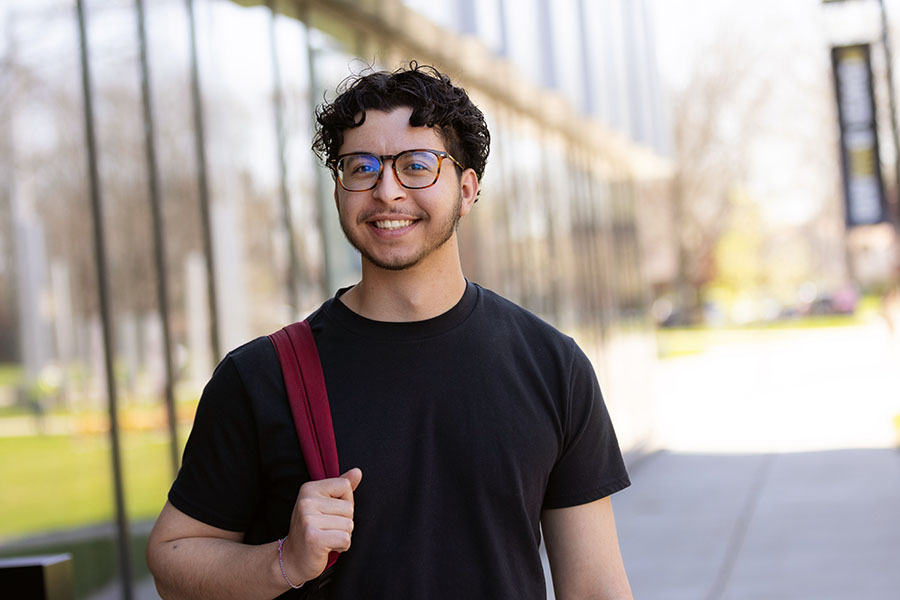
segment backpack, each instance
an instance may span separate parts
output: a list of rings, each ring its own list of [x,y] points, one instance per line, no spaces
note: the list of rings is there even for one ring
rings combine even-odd
[[[311,480],[339,477],[340,473],[331,415],[324,378],[316,345],[308,321],[304,320],[287,326],[268,336],[275,348],[281,367],[290,407],[302,452]],[[326,568],[319,577],[302,585],[307,598],[314,598],[330,580],[339,552],[330,552]]]

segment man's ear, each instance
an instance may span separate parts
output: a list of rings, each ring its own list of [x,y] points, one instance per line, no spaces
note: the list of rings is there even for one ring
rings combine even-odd
[[[461,199],[460,208],[460,218],[468,214],[478,197],[479,183],[476,175],[473,169],[469,168],[464,170],[460,178],[460,195]]]

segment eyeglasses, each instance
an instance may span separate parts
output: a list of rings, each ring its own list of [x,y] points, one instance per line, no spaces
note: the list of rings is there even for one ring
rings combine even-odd
[[[408,189],[423,189],[434,185],[438,180],[442,163],[445,158],[449,159],[462,171],[462,165],[447,152],[428,149],[411,149],[392,155],[380,155],[364,152],[358,152],[339,155],[328,163],[334,172],[339,183],[343,189],[353,192],[360,192],[374,189],[382,178],[385,161],[391,160],[394,173],[401,186]]]

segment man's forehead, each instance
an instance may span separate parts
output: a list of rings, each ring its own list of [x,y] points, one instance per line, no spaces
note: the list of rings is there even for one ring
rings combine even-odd
[[[400,128],[412,127],[421,128],[429,128],[425,125],[415,126],[411,124],[412,115],[414,111],[413,107],[403,105],[392,108],[384,109],[369,108],[360,110],[353,119],[358,123],[362,121],[362,127],[373,122],[382,123],[388,123],[396,126]],[[345,132],[359,128],[357,127],[349,127]]]
[[[415,147],[445,150],[442,137],[437,127],[421,126],[414,126],[409,123],[413,108],[407,107],[399,107],[386,111],[367,108],[362,125],[345,129],[343,133],[343,142],[340,149],[340,153],[363,151],[394,153]],[[357,122],[362,116],[361,112],[357,116]]]

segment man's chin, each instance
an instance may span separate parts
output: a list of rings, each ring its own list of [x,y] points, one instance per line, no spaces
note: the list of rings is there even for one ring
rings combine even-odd
[[[405,259],[397,258],[389,261],[380,259],[364,252],[360,252],[365,260],[375,267],[389,271],[403,271],[411,268],[417,265],[421,262],[423,257],[416,257],[412,259]]]

